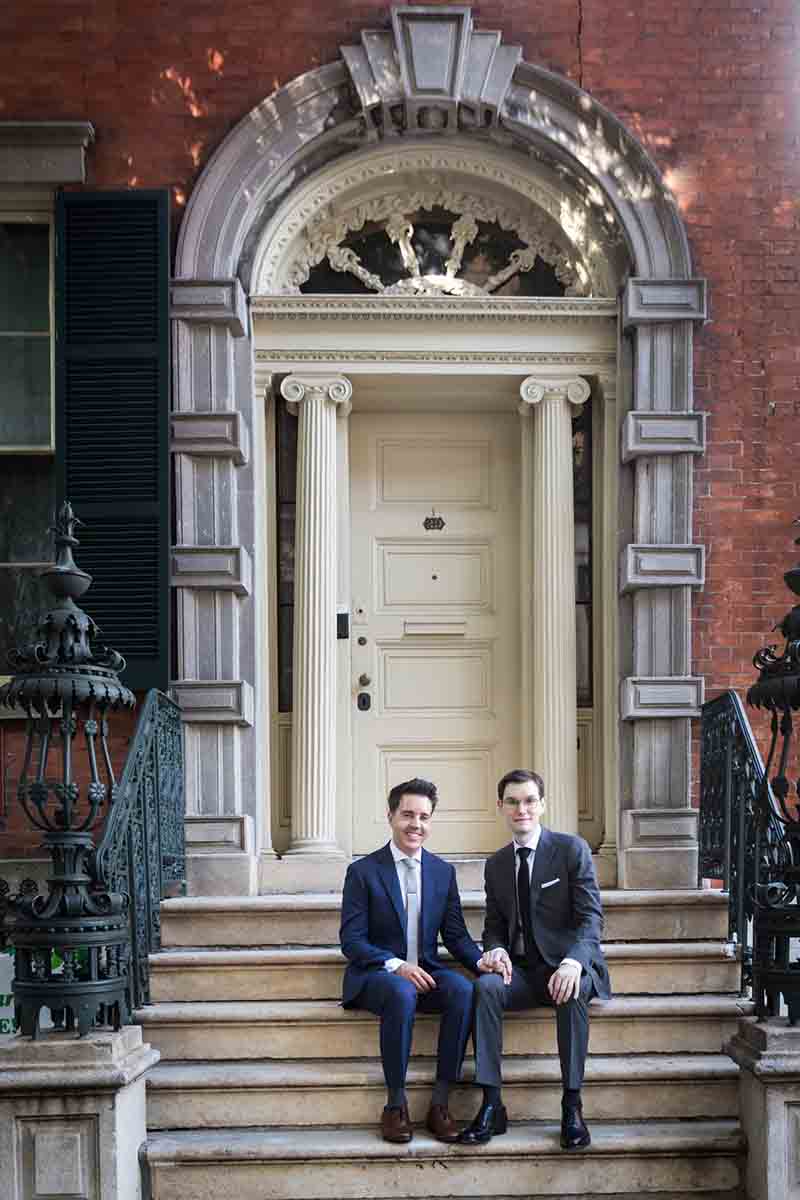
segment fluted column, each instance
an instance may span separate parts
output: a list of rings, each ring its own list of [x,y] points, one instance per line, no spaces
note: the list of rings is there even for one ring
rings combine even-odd
[[[351,383],[342,376],[295,374],[284,379],[280,391],[299,418],[297,461],[297,522],[295,540],[294,681],[292,744],[291,835],[289,853],[322,854],[338,853],[335,825],[336,769],[336,588],[337,578],[336,429],[337,411],[344,416],[350,411]]]
[[[578,832],[574,515],[572,449],[572,412],[589,398],[590,388],[585,379],[572,375],[544,373],[526,378],[520,387],[523,429],[529,445],[523,448],[523,495],[530,499],[528,594],[523,610],[530,617],[530,643],[525,670],[532,702],[532,767],[544,776],[549,826],[564,832]]]

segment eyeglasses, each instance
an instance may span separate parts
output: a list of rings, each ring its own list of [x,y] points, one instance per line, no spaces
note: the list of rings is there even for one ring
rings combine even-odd
[[[543,802],[540,797],[528,797],[523,799],[509,798],[503,798],[503,805],[513,810],[525,807],[532,808]]]

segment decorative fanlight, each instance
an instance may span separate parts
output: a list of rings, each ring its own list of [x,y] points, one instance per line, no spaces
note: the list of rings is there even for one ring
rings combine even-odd
[[[398,196],[384,196],[343,213],[326,209],[309,222],[304,241],[287,276],[288,288],[310,292],[334,290],[321,265],[325,260],[333,272],[353,276],[369,291],[385,296],[454,296],[484,298],[498,293],[514,279],[539,269],[550,280],[545,295],[583,295],[589,292],[589,277],[584,265],[561,245],[556,244],[541,219],[512,212],[482,198],[442,190]]]

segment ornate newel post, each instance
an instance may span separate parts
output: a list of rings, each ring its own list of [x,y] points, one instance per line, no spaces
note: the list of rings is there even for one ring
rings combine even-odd
[[[342,856],[336,841],[335,785],[336,771],[336,520],[336,417],[349,414],[352,385],[342,376],[291,375],[282,382],[281,392],[298,416],[297,519],[295,559],[294,678],[292,757],[291,834],[289,855]]]
[[[95,1021],[120,1027],[128,1018],[128,970],[130,947],[127,898],[94,885],[91,860],[95,846],[93,831],[114,800],[115,782],[107,743],[109,711],[134,707],[134,696],[117,677],[125,662],[115,651],[98,643],[99,629],[76,603],[93,581],[73,560],[76,519],[68,502],[62,505],[56,527],[56,563],[41,574],[56,602],[41,619],[34,641],[9,655],[16,675],[0,689],[0,705],[22,709],[27,715],[27,739],[17,796],[31,824],[43,832],[42,846],[53,859],[47,894],[20,897],[10,939],[16,951],[13,990],[18,1024],[23,1034],[38,1037],[40,1009],[49,1007],[57,1026],[64,1022],[84,1036]],[[81,778],[77,750],[81,740],[85,748],[88,779]]]
[[[142,1028],[127,1024],[130,954],[128,897],[109,891],[96,858],[95,833],[120,801],[108,747],[108,713],[134,706],[134,696],[117,678],[125,662],[116,652],[98,643],[98,626],[76,603],[92,582],[73,560],[75,516],[66,502],[56,522],[56,563],[42,574],[56,602],[40,621],[33,641],[12,654],[13,679],[0,690],[0,703],[27,713],[27,741],[17,795],[32,825],[44,834],[42,844],[53,859],[47,894],[16,897],[9,939],[15,948],[14,999],[21,1036],[0,1036],[0,1192],[10,1200],[29,1200],[41,1196],[93,1197],[97,1200],[139,1200],[141,1193],[139,1151],[145,1139],[145,1075],[160,1055],[142,1040]],[[39,1037],[40,1009],[49,1007],[57,1029]]]
[[[760,673],[758,681],[748,690],[747,702],[770,713],[771,734],[762,787],[757,802],[753,911],[753,996],[756,1006],[756,1020],[743,1020],[727,1049],[740,1066],[740,1114],[748,1141],[747,1194],[754,1200],[797,1200],[800,1195],[800,1131],[796,1115],[800,1101],[800,965],[800,780],[798,774],[795,715],[800,709],[800,603],[790,610],[778,627],[786,642],[780,654],[773,644],[760,649],[753,660]],[[800,569],[797,565],[783,576],[791,591],[800,597]]]
[[[544,777],[550,824],[559,831],[577,832],[577,722],[574,511],[572,457],[572,415],[590,396],[590,386],[582,377],[555,375],[527,377],[520,386],[520,412],[523,423],[523,496],[529,500],[530,520],[522,535],[530,541],[522,553],[522,561],[530,558],[529,592],[531,609],[522,623],[531,627],[530,645],[523,648],[523,666],[532,700],[530,719],[530,764]],[[523,748],[529,742],[523,729]]]

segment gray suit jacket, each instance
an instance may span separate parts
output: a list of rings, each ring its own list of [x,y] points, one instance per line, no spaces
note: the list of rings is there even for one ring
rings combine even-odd
[[[543,827],[535,856],[531,882],[531,921],[535,940],[542,958],[554,968],[566,957],[577,960],[593,982],[596,995],[606,1000],[611,994],[608,970],[600,945],[603,923],[601,900],[589,846],[581,837],[553,832]],[[483,938],[484,951],[503,946],[510,954],[518,925],[514,846],[511,842],[487,860],[485,870],[486,911]]]

